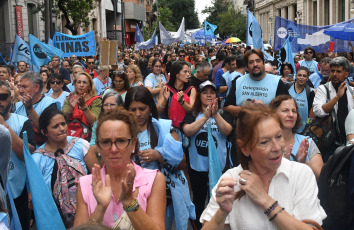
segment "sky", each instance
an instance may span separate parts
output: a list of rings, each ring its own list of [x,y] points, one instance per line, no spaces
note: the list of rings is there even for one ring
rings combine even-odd
[[[195,8],[198,13],[199,21],[201,23],[206,19],[207,15],[201,13],[201,12],[205,7],[206,6],[211,6],[211,1],[213,0],[195,0]]]

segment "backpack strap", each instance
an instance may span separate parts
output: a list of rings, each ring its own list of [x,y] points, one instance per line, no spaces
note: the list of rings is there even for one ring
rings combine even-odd
[[[170,86],[166,84],[165,87],[166,87],[174,94],[176,94],[178,92]]]
[[[63,154],[68,154],[72,148],[75,144],[80,138],[76,137],[73,137],[68,143],[64,149],[65,150],[59,149],[54,153],[52,152],[46,151],[45,148],[41,148],[34,151],[34,153],[39,153],[49,157],[53,159],[55,159],[57,155],[59,150],[63,151]]]
[[[93,97],[86,102],[87,107],[88,106],[96,99],[101,97],[99,96],[95,96]]]
[[[193,86],[191,86],[187,88],[184,92],[186,94],[190,93],[189,92],[189,91],[193,90],[191,89],[195,87]]]

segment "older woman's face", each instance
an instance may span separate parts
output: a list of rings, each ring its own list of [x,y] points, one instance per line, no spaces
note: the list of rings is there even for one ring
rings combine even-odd
[[[258,136],[258,139],[254,146],[249,153],[243,152],[246,156],[250,155],[251,159],[250,166],[255,168],[257,171],[261,171],[267,170],[276,171],[279,166],[280,166],[283,154],[284,142],[281,128],[277,121],[273,118],[267,118],[260,121],[256,127]]]
[[[296,106],[294,100],[289,99],[282,102],[276,111],[276,112],[280,118],[283,125],[285,129],[291,129],[295,126],[297,119],[297,113]]]
[[[104,122],[100,127],[99,134],[96,141],[103,159],[108,169],[118,169],[125,166],[130,163],[131,155],[135,147],[136,141],[131,135],[129,127],[125,122],[118,120],[109,120]]]
[[[161,62],[156,62],[155,65],[154,65],[152,70],[154,74],[160,74],[162,69],[162,66]]]
[[[103,110],[105,111],[109,111],[107,110],[113,109],[118,107],[117,101],[115,97],[116,96],[111,96],[107,97],[103,103]]]
[[[55,142],[62,142],[66,140],[67,136],[67,132],[68,130],[66,122],[64,116],[60,114],[58,114],[53,117],[52,118],[48,126],[47,127],[47,132],[45,135],[47,136],[48,140],[48,141]]]
[[[76,80],[75,88],[77,93],[81,95],[81,94],[88,93],[91,87],[89,79],[84,75],[82,74],[78,76]]]

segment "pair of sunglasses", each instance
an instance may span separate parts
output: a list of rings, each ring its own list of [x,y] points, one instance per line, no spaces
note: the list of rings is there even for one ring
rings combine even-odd
[[[57,84],[57,85],[61,84],[61,81],[57,80],[59,81],[51,81],[51,84]]]
[[[4,100],[9,99],[7,98],[11,95],[4,93],[2,94],[0,94],[0,100]]]

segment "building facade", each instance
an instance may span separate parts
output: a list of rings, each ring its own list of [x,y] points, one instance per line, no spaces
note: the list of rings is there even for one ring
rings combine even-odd
[[[266,43],[273,39],[274,31],[275,16],[279,16],[286,19],[291,20],[297,23],[316,26],[335,24],[350,19],[354,17],[354,0],[282,0],[249,0],[244,3],[253,8],[253,13],[262,27],[263,33],[263,39]]]

